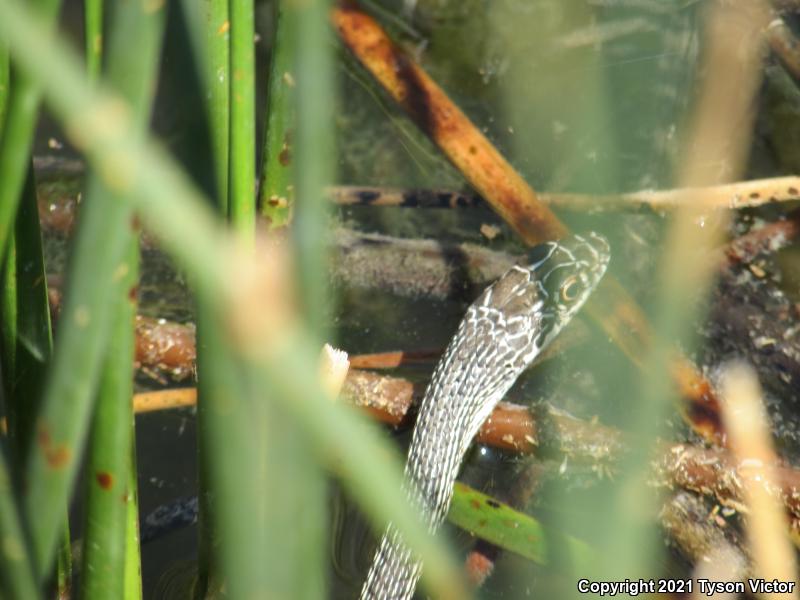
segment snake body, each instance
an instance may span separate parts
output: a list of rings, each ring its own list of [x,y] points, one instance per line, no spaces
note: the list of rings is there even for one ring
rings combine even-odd
[[[405,472],[405,491],[431,531],[435,531],[445,518],[452,496],[453,486],[461,461],[478,429],[519,376],[577,312],[602,278],[609,260],[609,246],[602,236],[592,233],[586,236],[571,236],[564,240],[542,244],[532,249],[527,266],[514,266],[480,295],[467,311],[436,369],[422,401],[408,454]],[[361,599],[406,600],[413,594],[422,566],[403,542],[400,532],[390,524],[383,536],[361,592]]]

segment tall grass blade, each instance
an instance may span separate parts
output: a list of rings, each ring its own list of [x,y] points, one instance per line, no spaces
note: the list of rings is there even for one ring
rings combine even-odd
[[[230,35],[229,0],[204,0],[206,11],[206,23],[205,54],[201,56],[196,55],[207,70],[206,83],[208,91],[208,106],[213,144],[213,151],[216,170],[218,205],[223,214],[228,214],[228,201],[230,102]],[[187,7],[184,12],[189,15],[191,11]]]
[[[40,93],[37,85],[25,75],[12,70],[10,77],[14,85],[7,92],[6,116],[0,139],[0,263],[8,245],[8,240],[15,218],[27,171],[33,134],[36,123]],[[40,17],[47,31],[52,27],[61,4],[60,0],[37,0],[30,4]]]
[[[104,363],[92,425],[86,472],[86,510],[82,559],[81,598],[88,600],[123,597],[126,554],[126,537],[128,533],[127,512],[131,492],[128,488],[133,425],[133,414],[130,400],[133,392],[132,372],[134,335],[133,322],[136,305],[134,300],[126,296],[117,298],[106,358]],[[135,283],[138,272],[138,246],[134,245],[125,262],[128,269],[123,286],[135,292]]]
[[[214,407],[223,405],[226,394],[239,395],[239,381],[234,377],[228,379],[230,372],[228,355],[215,342],[213,308],[199,296],[196,303],[198,395],[197,415],[199,468],[198,581],[195,591],[196,599],[219,593],[224,584],[224,575],[217,559],[220,542],[219,520],[212,517],[211,505],[216,476],[213,463],[215,434]],[[212,143],[211,153],[214,166],[216,188],[214,196],[218,213],[223,216],[228,214],[228,195],[230,143],[230,25],[228,0],[204,0],[202,13],[192,2],[183,1],[183,12],[192,37],[195,63],[201,66],[207,95],[207,110]],[[199,35],[201,19],[203,36]]]
[[[127,222],[125,255],[115,268],[114,276],[119,282],[109,303],[115,308],[111,318],[110,335],[93,422],[87,471],[87,505],[83,557],[83,576],[81,594],[85,600],[123,597],[128,573],[125,567],[127,561],[138,559],[126,556],[126,552],[139,552],[127,540],[138,537],[128,524],[128,504],[136,494],[135,487],[130,489],[131,450],[133,446],[134,419],[132,410],[134,337],[139,261],[138,230]],[[152,98],[153,82],[157,74],[164,20],[164,9],[155,10],[139,3],[115,4],[111,17],[108,61],[105,71],[108,79],[131,103],[139,128],[144,129],[149,117]],[[105,188],[94,175],[91,184],[98,193],[87,198],[88,203],[125,204],[119,195]],[[134,45],[138,48],[135,54],[128,50]]]

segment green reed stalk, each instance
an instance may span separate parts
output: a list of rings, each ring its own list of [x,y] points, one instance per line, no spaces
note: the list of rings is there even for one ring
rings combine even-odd
[[[224,587],[232,597],[256,597],[270,595],[273,589],[269,580],[268,553],[264,546],[265,511],[270,502],[270,492],[265,489],[263,442],[264,435],[263,408],[254,401],[252,378],[243,366],[225,335],[225,326],[214,306],[198,301],[198,317],[203,317],[197,332],[207,350],[198,353],[199,398],[198,412],[203,421],[201,430],[201,449],[203,484],[212,497],[204,499],[205,520],[201,541],[206,546],[209,562],[201,576],[206,578],[204,596],[216,594]],[[272,539],[272,547],[280,548],[284,542]]]
[[[214,477],[211,462],[213,458],[213,419],[210,415],[211,406],[223,404],[223,393],[237,393],[239,382],[233,378],[228,379],[228,361],[214,341],[218,333],[213,330],[213,310],[204,303],[201,294],[196,305],[197,341],[198,400],[197,413],[199,469],[198,569],[199,577],[195,598],[202,598],[219,591],[225,583],[214,556],[219,540],[219,529],[211,514],[211,501]],[[203,66],[208,102],[209,124],[212,141],[212,152],[216,176],[216,209],[221,216],[228,215],[229,156],[230,152],[230,25],[228,0],[205,0],[203,13],[199,15],[194,4],[183,2],[184,15],[189,23],[202,16],[206,34],[202,41],[194,44],[195,63]]]
[[[199,296],[197,304],[198,340],[198,427],[199,431],[201,511],[200,522],[200,584],[196,590],[200,596],[218,594],[223,587],[236,596],[248,597],[263,594],[269,584],[265,567],[265,547],[262,536],[265,501],[268,491],[264,483],[261,451],[264,433],[257,405],[250,401],[246,375],[225,337],[224,328],[213,306]],[[254,30],[252,2],[235,0],[229,4],[215,4],[209,14],[207,58],[197,57],[198,62],[216,65],[210,81],[210,125],[216,142],[214,157],[221,192],[217,205],[220,216],[228,216],[238,236],[252,244],[255,234],[254,113]],[[224,19],[224,35],[217,23],[229,10],[230,20]],[[223,57],[230,60],[230,67],[219,64]],[[221,87],[223,71],[228,95]],[[232,406],[231,398],[239,399]]]
[[[142,585],[142,571],[140,547],[138,487],[137,466],[135,446],[135,420],[132,420],[132,427],[133,431],[128,474],[126,501],[126,518],[127,526],[124,571],[123,600],[142,600],[143,596]]]
[[[231,27],[230,50],[230,149],[229,172],[229,201],[228,212],[231,223],[241,238],[252,242],[255,235],[255,100],[254,27],[253,0],[230,0],[230,19]]]
[[[293,169],[292,164],[294,157],[293,139],[295,124],[295,103],[294,92],[295,82],[293,73],[294,59],[292,52],[295,47],[291,40],[288,21],[284,17],[284,8],[285,0],[276,0],[275,5],[275,22],[269,82],[267,114],[264,139],[262,173],[259,189],[259,210],[271,228],[278,228],[287,225],[291,219],[294,201]]]
[[[10,61],[8,52],[5,46],[0,43],[0,137],[2,137],[3,129],[9,94],[10,78]]]
[[[197,293],[206,299],[222,319],[234,318],[228,312],[230,261],[229,239],[211,216],[205,200],[156,142],[139,139],[136,127],[116,96],[90,88],[83,82],[79,60],[60,39],[43,35],[42,25],[16,0],[0,0],[0,34],[8,43],[16,64],[43,86],[50,110],[62,123],[69,122],[73,141],[79,142],[96,172],[128,193],[123,199],[132,201],[148,227],[192,278]],[[460,581],[459,570],[439,542],[431,538],[403,496],[397,493],[401,480],[400,460],[373,425],[368,424],[344,407],[331,402],[308,369],[318,361],[319,344],[302,331],[281,355],[252,364],[258,375],[256,391],[278,404],[300,424],[319,462],[329,465],[379,528],[391,519],[404,532],[406,541],[426,561],[425,580],[433,594],[445,598],[469,597]],[[53,492],[48,495],[27,493],[28,504],[36,507],[43,516],[67,496],[63,475],[49,473],[41,451],[29,473],[30,486]],[[60,424],[55,448],[74,447],[85,433],[74,415],[58,413],[67,425]],[[85,380],[85,360],[79,363],[71,381],[61,382],[62,400],[83,411],[74,383]],[[38,558],[58,523],[46,517],[37,527]],[[74,304],[64,315],[58,343],[68,343],[76,315]],[[53,427],[55,411],[45,411],[45,424]],[[85,282],[86,287],[109,286],[109,282]],[[83,331],[93,334],[91,320]],[[57,364],[51,381],[57,381]],[[101,128],[97,118],[106,117]],[[106,241],[101,231],[97,238]]]
[[[125,222],[127,246],[124,256],[115,267],[114,277],[119,281],[112,301],[104,300],[115,308],[110,320],[110,333],[93,420],[86,477],[87,501],[84,541],[81,597],[85,600],[123,597],[129,572],[125,567],[128,561],[138,562],[139,548],[129,542],[138,538],[138,532],[129,526],[129,504],[136,495],[136,487],[131,487],[131,454],[134,447],[134,417],[132,408],[134,339],[139,263],[138,228]],[[139,127],[144,131],[151,111],[153,81],[157,75],[165,10],[152,10],[140,3],[115,4],[111,19],[108,60],[105,71],[107,79],[131,104]],[[119,204],[124,202],[117,194],[105,187],[94,173],[90,180],[86,204]],[[135,44],[137,53],[128,51]]]
[[[253,397],[264,406],[264,446],[266,485],[269,492],[268,501],[265,506],[266,518],[264,533],[267,579],[276,596],[309,600],[328,596],[326,589],[327,570],[329,563],[327,489],[323,471],[299,421],[269,395],[261,393]],[[313,371],[318,365],[310,362],[306,368]],[[283,540],[280,544],[269,543],[273,540]],[[297,399],[285,398],[290,403]]]
[[[3,387],[14,477],[18,478],[24,459],[24,449],[30,439],[41,385],[52,349],[50,318],[33,170],[29,166],[23,195],[24,201],[17,215],[0,272],[2,291],[0,298],[0,320],[3,332],[0,350],[4,380],[0,383]],[[8,491],[9,471],[3,456],[0,477],[3,481],[0,501],[3,518],[13,518],[16,522],[2,524],[3,536],[17,552],[6,552],[0,570],[4,575],[0,579],[7,580],[9,597],[39,597],[27,541],[23,536],[28,522],[17,513],[16,500]],[[59,555],[56,583],[58,593],[66,593],[71,582],[68,533]],[[5,95],[0,101],[0,114],[4,113],[5,100],[9,97]]]
[[[5,111],[6,115],[2,138],[0,136],[0,264],[8,245],[8,240],[15,218],[26,176],[34,130],[38,114],[38,107],[40,94],[39,87],[25,75],[17,73],[12,70],[10,78],[13,82],[13,87],[6,88],[8,96]],[[36,0],[32,4],[40,17],[46,29],[52,28],[61,4],[60,0]]]
[[[128,487],[133,428],[133,415],[131,401],[133,390],[134,319],[136,306],[135,297],[136,281],[138,274],[138,245],[132,244],[125,261],[121,263],[127,270],[120,288],[115,303],[115,311],[100,382],[90,435],[86,476],[86,512],[82,558],[81,599],[123,598],[128,529],[127,511],[130,494]],[[127,295],[126,289],[133,292],[133,299]]]
[[[108,337],[112,305],[107,301],[109,296],[118,297],[126,292],[118,269],[124,268],[124,256],[131,234],[131,208],[125,203],[93,200],[101,190],[98,184],[89,188],[67,278],[69,285],[60,318],[53,363],[46,379],[41,409],[36,424],[35,440],[29,449],[26,473],[28,484],[24,497],[27,513],[37,515],[31,526],[37,572],[46,573],[51,563],[55,544],[61,525],[58,511],[53,508],[57,503],[63,506],[68,501],[86,436],[103,355]]]
[[[92,80],[96,80],[100,75],[103,51],[103,0],[84,0],[84,39],[87,73]]]
[[[230,104],[230,35],[229,0],[205,0],[206,22],[205,53],[202,57],[196,55],[196,60],[206,67],[206,84],[208,92],[208,105],[217,183],[218,204],[224,214],[228,213],[228,195]],[[188,4],[184,3],[185,12],[191,12]]]

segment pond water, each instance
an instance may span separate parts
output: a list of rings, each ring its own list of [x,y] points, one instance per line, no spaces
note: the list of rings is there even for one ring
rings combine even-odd
[[[603,194],[670,185],[679,158],[680,134],[691,98],[700,43],[700,3],[599,0],[522,2],[514,0],[496,2],[431,0],[385,1],[368,5],[520,171],[536,189]],[[462,177],[369,80],[369,76],[346,52],[336,49],[341,98],[337,122],[338,183],[408,188],[469,189]],[[338,280],[330,310],[336,344],[351,353],[445,348],[475,290],[445,300],[402,295],[393,290],[355,286]],[[622,427],[636,410],[637,373],[595,326],[581,345],[526,375],[511,393],[514,401],[531,405],[547,402],[583,418]],[[137,453],[141,512],[145,516],[161,504],[197,493],[196,417],[190,409],[144,415],[137,418]],[[439,243],[468,242],[517,256],[525,250],[508,227],[488,209],[424,210],[372,207],[335,209],[334,226],[401,237],[433,239]],[[633,213],[563,214],[570,227],[603,231],[612,242],[612,272],[647,310],[655,304],[656,274],[666,220],[650,210]],[[192,173],[202,173],[202,103],[190,100],[197,92],[180,73],[187,68],[184,33],[173,15],[168,32],[154,122],[155,129]],[[770,60],[758,99],[760,109],[745,178],[774,176],[800,167],[789,142],[800,124],[800,94]],[[612,498],[609,480],[568,463],[553,465],[544,460],[542,492],[532,507],[543,520],[551,519],[578,535],[590,536],[594,505]],[[372,538],[356,508],[331,481],[330,490],[331,598],[351,598],[357,592],[371,557]],[[175,598],[192,575],[196,549],[196,527],[189,527],[147,544],[143,550],[145,598]],[[194,320],[184,280],[156,248],[145,248],[140,289],[141,314],[183,322]],[[477,488],[500,495],[534,465],[533,461],[479,446],[470,454],[463,477]],[[799,447],[797,405],[800,387],[767,373],[768,400],[781,450],[792,458]],[[715,315],[716,324],[696,327],[704,345],[691,354],[711,375],[722,360],[746,352],[763,373],[775,365],[738,341],[726,342],[723,331],[733,308]],[[481,596],[516,599],[548,586],[547,575],[516,556],[505,555]],[[800,261],[796,244],[767,265],[771,277],[752,283],[748,297],[786,293],[774,302],[786,307],[800,298]],[[54,152],[52,140],[63,141],[63,135],[46,119],[42,121],[35,151],[64,158],[76,156],[68,145]],[[272,5],[258,2],[260,77],[268,64]],[[57,275],[64,270],[66,250],[63,236],[50,233],[46,239],[48,272]],[[741,213],[734,229],[741,234],[757,221],[789,213],[783,205]],[[432,363],[392,372],[418,382],[428,381]],[[80,28],[78,2],[71,2],[64,21],[75,31]],[[670,431],[680,439],[693,439],[675,416]],[[467,549],[474,541],[448,528],[457,547]],[[136,380],[138,390],[158,388],[158,383],[142,375]],[[262,127],[265,85],[260,85],[258,128]],[[747,271],[732,270],[727,281],[743,282]],[[407,442],[408,431],[388,432],[401,445]],[[664,570],[679,573],[687,566],[676,560]],[[713,298],[721,305],[726,287]]]

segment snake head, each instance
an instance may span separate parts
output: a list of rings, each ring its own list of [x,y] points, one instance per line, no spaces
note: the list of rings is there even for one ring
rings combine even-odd
[[[541,328],[536,344],[539,349],[544,348],[558,333],[565,324],[578,312],[604,275],[610,259],[609,245],[604,237],[593,232],[583,235],[570,235],[558,241],[543,243],[533,248],[528,255],[528,264],[525,268],[530,272],[532,282],[536,284],[538,298],[542,303],[540,308]]]
[[[459,353],[459,360],[466,361],[471,354],[477,352],[473,346],[491,342],[496,351],[487,354],[484,361],[488,367],[489,363],[496,362],[505,365],[504,372],[520,372],[547,346],[578,311],[595,288],[605,272],[610,258],[609,246],[604,237],[594,233],[583,235],[571,235],[557,241],[540,244],[530,251],[525,264],[515,266],[488,288],[469,310],[454,341]]]

